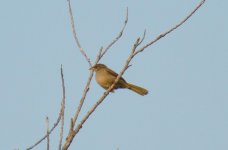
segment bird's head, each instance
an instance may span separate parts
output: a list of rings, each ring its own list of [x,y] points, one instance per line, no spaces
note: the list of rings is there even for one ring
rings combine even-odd
[[[107,68],[108,67],[103,64],[97,64],[95,65],[88,70],[96,71],[95,72],[100,70],[101,69]]]

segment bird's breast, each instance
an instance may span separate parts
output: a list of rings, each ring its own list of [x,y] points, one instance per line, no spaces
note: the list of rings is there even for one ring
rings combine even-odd
[[[97,72],[96,75],[96,79],[97,83],[105,89],[108,89],[112,84],[115,79],[113,76],[111,76],[105,72]]]

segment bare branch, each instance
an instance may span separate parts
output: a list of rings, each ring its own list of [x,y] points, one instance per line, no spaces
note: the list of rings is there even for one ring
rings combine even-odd
[[[49,134],[49,120],[47,116],[46,118],[46,126],[47,130],[46,135],[47,133],[47,150],[49,150],[49,145],[50,141]]]
[[[62,144],[63,134],[64,128],[63,130],[64,126],[64,114],[65,110],[64,112],[65,108],[65,88],[64,78],[62,66],[61,64],[61,74],[62,88],[62,104],[61,104],[64,108],[62,109],[61,116],[61,122],[60,135],[59,146],[59,150],[61,150]]]
[[[32,149],[42,142],[45,138],[47,138],[48,135],[52,133],[52,132],[58,125],[61,119],[62,115],[63,113],[64,115],[65,107],[65,88],[63,76],[62,65],[61,67],[61,71],[62,83],[63,95],[61,105],[60,112],[59,110],[59,115],[56,121],[53,126],[49,132],[49,134],[46,134],[39,140],[34,144],[31,146],[27,148],[27,150],[31,150]]]
[[[201,0],[201,2],[193,9],[194,10],[190,12],[189,15],[187,15],[184,19],[174,26],[167,31],[163,33],[162,33],[153,40],[148,43],[137,51],[135,54],[136,55],[141,52],[148,47],[159,40],[164,37],[168,34],[170,33],[179,27],[187,21],[200,7],[204,4],[206,0]]]
[[[101,47],[98,53],[94,64],[97,64],[101,58],[103,56],[101,56],[103,51],[103,47]]]
[[[100,59],[99,57],[99,61],[108,50],[109,49],[120,39],[123,33],[128,21],[128,7],[126,10],[126,14],[125,18],[124,25],[116,38],[106,47],[102,53]]]
[[[88,91],[89,91],[89,86],[91,82],[93,76],[93,72],[91,71],[88,79],[84,90],[83,93],[83,94],[78,107],[76,112],[72,120],[72,122],[73,128],[75,124],[77,119],[82,107],[86,96]]]
[[[145,29],[142,37],[139,43],[139,46],[144,40],[146,35],[146,31]]]
[[[92,64],[90,59],[85,52],[83,48],[82,48],[76,33],[75,27],[73,14],[72,11],[71,4],[70,0],[66,0],[68,1],[68,5],[69,11],[71,22],[71,26],[73,34],[73,36],[78,47],[80,51],[85,58],[89,64],[90,67],[92,67]]]

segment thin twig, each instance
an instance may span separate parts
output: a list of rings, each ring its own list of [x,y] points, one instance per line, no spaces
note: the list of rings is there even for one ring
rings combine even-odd
[[[49,150],[50,137],[49,136],[49,120],[47,116],[46,119],[46,124],[47,132],[46,130],[47,138],[47,150]]]
[[[64,93],[63,92],[64,97],[62,98],[61,107],[59,113],[59,115],[56,121],[53,126],[49,132],[49,134],[46,134],[39,140],[34,144],[26,149],[26,150],[30,150],[37,146],[39,144],[44,140],[46,139],[48,135],[52,133],[53,131],[58,125],[61,119],[62,115],[62,114],[65,110],[65,102],[62,101],[65,101],[65,87],[64,82],[62,82],[62,87],[64,90],[63,89]],[[65,80],[61,80],[63,81]]]
[[[97,64],[101,58],[103,56],[101,56],[103,51],[103,47],[101,47],[96,57],[95,63],[93,64]]]
[[[64,128],[63,130],[64,126],[64,114],[65,110],[64,112],[65,108],[65,96],[66,98],[65,93],[65,85],[63,71],[62,64],[61,67],[61,74],[62,88],[62,104],[61,104],[64,108],[63,110],[62,108],[61,117],[61,122],[60,135],[59,146],[59,150],[61,150],[62,144],[63,134]]]
[[[75,26],[74,21],[75,23],[72,11],[71,4],[70,0],[66,0],[68,1],[69,14],[70,14],[71,25],[73,36],[78,47],[80,51],[87,61],[88,62],[90,67],[92,67],[92,64],[90,59],[85,52],[83,48],[82,48],[78,38],[77,35],[75,28]]]
[[[139,43],[139,46],[144,40],[146,35],[146,31],[145,29],[142,37]]]
[[[170,33],[179,27],[187,21],[200,7],[204,4],[206,0],[201,0],[201,2],[193,9],[194,10],[190,12],[189,15],[187,15],[184,19],[174,26],[167,31],[163,33],[162,33],[153,40],[148,43],[137,51],[134,55],[136,55],[141,52],[148,47],[159,40],[164,37],[168,34]]]
[[[126,10],[126,14],[124,24],[121,30],[115,39],[105,48],[104,49],[102,53],[100,58],[98,59],[100,60],[108,50],[109,49],[120,39],[123,34],[125,28],[128,22],[128,7]]]
[[[90,70],[90,75],[89,76],[85,87],[83,93],[82,97],[79,104],[76,112],[73,118],[72,117],[72,122],[71,129],[73,129],[77,119],[82,107],[86,96],[88,91],[89,91],[89,87],[93,76],[93,72],[91,71]]]

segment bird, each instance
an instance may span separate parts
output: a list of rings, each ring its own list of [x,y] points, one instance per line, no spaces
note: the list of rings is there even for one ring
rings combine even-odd
[[[115,81],[118,75],[117,73],[106,66],[107,65],[101,64],[96,64],[89,69],[93,71],[96,73],[96,77],[95,77],[98,84],[102,87],[107,90]],[[144,95],[148,94],[148,90],[139,86],[129,83],[122,77],[121,76],[119,80],[114,87],[114,89],[125,88],[135,92],[139,94],[140,95],[144,96]],[[110,91],[113,92],[115,91]]]

